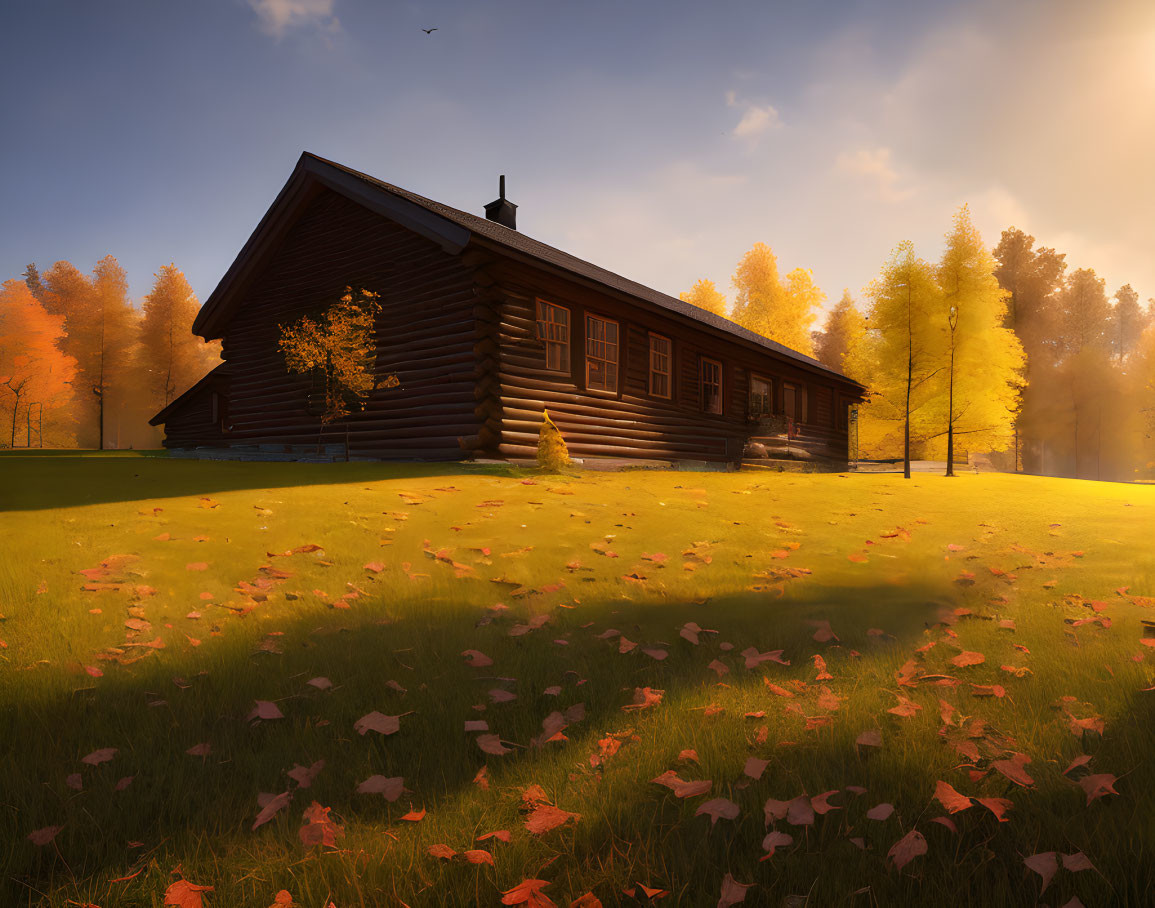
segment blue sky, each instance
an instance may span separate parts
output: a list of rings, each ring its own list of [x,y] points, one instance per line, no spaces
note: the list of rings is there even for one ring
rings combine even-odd
[[[672,294],[707,276],[728,294],[737,259],[757,240],[770,244],[784,269],[808,266],[833,303],[846,286],[858,295],[897,242],[910,238],[926,258],[937,258],[954,209],[966,201],[990,245],[1013,223],[1108,279],[1108,293],[1130,281],[1146,300],[1155,289],[1155,4],[1148,0],[973,2],[560,2],[509,0],[411,3],[352,0],[40,0],[6,7],[0,27],[0,108],[3,112],[0,280],[65,257],[86,271],[110,252],[128,269],[134,298],[147,292],[155,270],[174,260],[204,300],[289,175],[301,150],[310,150],[457,207],[480,213],[504,172],[523,232]]]

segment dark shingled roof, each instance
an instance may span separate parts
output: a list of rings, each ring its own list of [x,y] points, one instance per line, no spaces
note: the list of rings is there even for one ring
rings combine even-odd
[[[483,217],[459,210],[375,178],[337,163],[306,152],[306,156],[365,182],[370,186],[411,202],[481,237],[553,266],[708,325],[850,383],[861,386],[852,379],[812,358],[749,330],[725,318],[621,276]]]

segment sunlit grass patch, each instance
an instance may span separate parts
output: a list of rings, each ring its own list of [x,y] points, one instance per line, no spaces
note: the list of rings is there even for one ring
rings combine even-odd
[[[1044,853],[1085,854],[1096,870],[1058,869],[1045,894],[1053,902],[1144,904],[1154,875],[1138,857],[1154,841],[1150,648],[1141,643],[1155,592],[1155,492],[1148,488],[992,475],[957,478],[628,472],[567,477],[504,470],[369,465],[207,464],[140,458],[9,458],[3,462],[0,579],[0,713],[9,756],[0,823],[3,904],[157,905],[176,875],[213,888],[206,905],[268,905],[282,888],[299,904],[489,905],[525,879],[545,879],[558,905],[592,891],[607,905],[629,903],[639,884],[669,892],[663,904],[716,904],[726,874],[747,885],[751,905],[808,895],[812,904],[1023,904],[1038,898],[1042,880],[1023,860]],[[315,800],[343,830],[333,847],[303,845],[299,832]],[[941,780],[966,797],[1011,800],[1004,822],[979,801],[952,815],[934,793]],[[525,824],[542,801],[579,817],[536,835]],[[887,853],[915,829],[928,846],[899,871]],[[654,780],[670,770],[711,790],[686,798]],[[404,781],[395,799],[355,791],[374,775]],[[1080,779],[1109,774],[1117,791],[1088,799]],[[372,712],[396,718],[396,732],[356,731]],[[739,813],[713,822],[697,810],[717,798]],[[263,803],[287,792],[286,805],[253,831]],[[1033,784],[1023,788],[997,767],[1016,758]],[[275,704],[280,719],[251,718],[258,701]],[[767,858],[766,834],[791,837]],[[494,735],[500,756],[478,746],[481,734]],[[82,758],[108,747],[116,753],[90,766]],[[795,812],[776,819],[774,802],[795,802]],[[26,837],[61,826],[43,846]]]

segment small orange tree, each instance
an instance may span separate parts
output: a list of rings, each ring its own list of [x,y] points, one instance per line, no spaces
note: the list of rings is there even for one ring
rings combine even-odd
[[[314,374],[323,384],[324,402],[321,416],[322,434],[325,426],[361,410],[375,385],[374,371],[375,349],[373,334],[375,318],[380,309],[379,294],[361,288],[356,294],[350,286],[339,300],[323,311],[317,319],[304,317],[293,324],[280,326],[279,347],[289,372]],[[396,376],[390,376],[381,386],[397,385]],[[346,422],[346,458],[348,458],[348,426]]]

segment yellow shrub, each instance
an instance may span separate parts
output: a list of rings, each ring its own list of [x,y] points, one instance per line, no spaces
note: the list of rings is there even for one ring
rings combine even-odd
[[[549,416],[548,411],[543,411],[543,423],[541,428],[537,450],[537,459],[539,466],[545,469],[557,471],[571,463],[567,447],[560,431]]]

